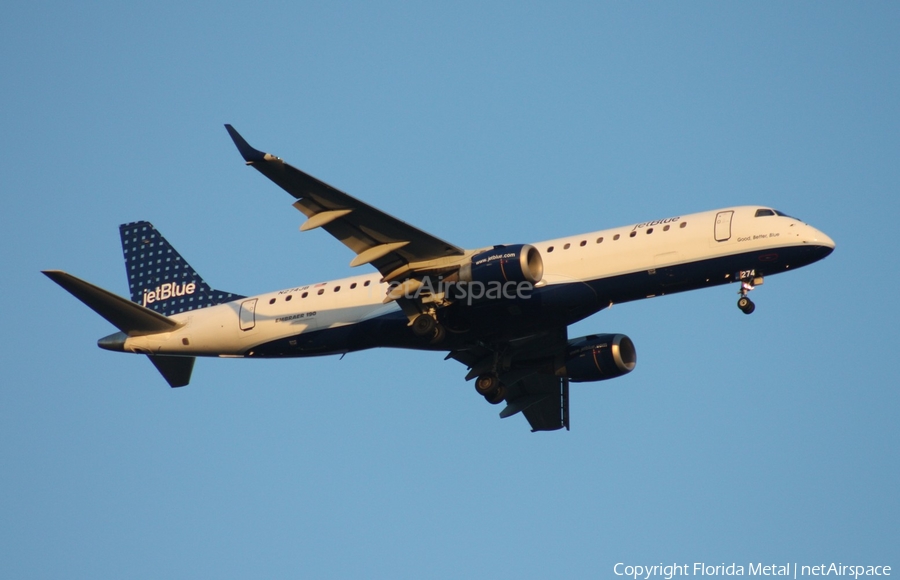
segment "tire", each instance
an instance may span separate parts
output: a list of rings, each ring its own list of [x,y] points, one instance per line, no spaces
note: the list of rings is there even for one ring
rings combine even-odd
[[[432,316],[425,314],[420,314],[413,320],[412,329],[414,334],[420,337],[432,337],[435,331],[436,321]]]
[[[505,386],[501,383],[494,393],[485,395],[487,402],[493,405],[497,405],[505,400],[506,390]]]
[[[446,330],[442,324],[436,324],[433,331],[433,335],[430,340],[430,344],[437,344],[441,343],[444,339],[446,335]]]
[[[493,394],[500,388],[501,384],[499,380],[495,375],[490,374],[486,374],[478,377],[475,382],[475,390],[481,395],[487,397]]]

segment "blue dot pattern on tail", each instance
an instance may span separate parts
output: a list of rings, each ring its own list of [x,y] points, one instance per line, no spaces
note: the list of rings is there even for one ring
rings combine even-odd
[[[151,223],[143,221],[120,225],[120,233],[132,301],[167,316],[181,312],[194,310],[243,298],[244,296],[212,289],[155,228]]]

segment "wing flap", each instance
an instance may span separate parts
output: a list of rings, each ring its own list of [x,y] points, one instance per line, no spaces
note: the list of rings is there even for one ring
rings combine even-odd
[[[517,383],[509,387],[510,393],[507,397],[507,406],[500,414],[501,418],[509,417],[521,411],[534,431],[551,431],[563,428],[569,429],[568,394],[568,378],[545,374],[534,374],[522,379]]]

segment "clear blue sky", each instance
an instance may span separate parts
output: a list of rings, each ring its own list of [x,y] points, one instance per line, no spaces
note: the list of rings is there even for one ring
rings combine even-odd
[[[35,2],[9,4],[0,23],[0,265],[7,324],[0,335],[0,575],[7,578],[374,577],[604,578],[617,562],[831,562],[900,565],[900,500],[897,225],[900,164],[900,9],[896,3],[338,3]],[[501,420],[464,380],[465,368],[436,354],[381,350],[330,358],[281,361],[199,360],[190,387],[171,391],[146,359],[100,351],[94,342],[113,328],[38,273],[59,268],[125,295],[126,286],[117,225],[142,218],[152,221],[216,288],[248,294],[349,275],[350,252],[321,231],[302,234],[289,196],[243,164],[221,124],[232,123],[254,144],[406,221],[462,246],[525,242],[743,203],[771,205],[821,228],[838,243],[834,255],[816,265],[771,279],[753,294],[758,310],[749,318],[737,310],[734,285],[617,306],[572,327],[571,335],[623,331],[636,341],[640,364],[627,378],[572,387],[572,432],[530,434],[523,417]]]

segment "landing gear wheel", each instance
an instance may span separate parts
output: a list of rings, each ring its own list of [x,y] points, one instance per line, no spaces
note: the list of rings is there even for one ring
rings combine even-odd
[[[434,328],[432,337],[430,340],[430,344],[438,344],[443,341],[446,335],[446,330],[442,324],[436,324]]]
[[[746,314],[751,314],[755,309],[755,304],[746,295],[757,286],[762,285],[764,281],[763,276],[754,270],[748,270],[746,271],[741,271],[740,276],[741,287],[739,291],[740,297],[737,304],[739,309]]]
[[[739,309],[746,314],[751,314],[755,309],[755,305],[750,299],[744,296],[739,299],[737,304]]]
[[[485,374],[480,376],[476,379],[475,386],[476,391],[481,395],[486,397],[500,388],[501,384],[497,376],[490,374]]]
[[[414,334],[420,337],[431,337],[434,335],[437,324],[436,320],[431,316],[427,314],[419,314],[414,320],[412,324],[412,329]]]
[[[486,401],[493,405],[499,404],[505,400],[506,391],[506,387],[501,383],[494,393],[485,396]]]

